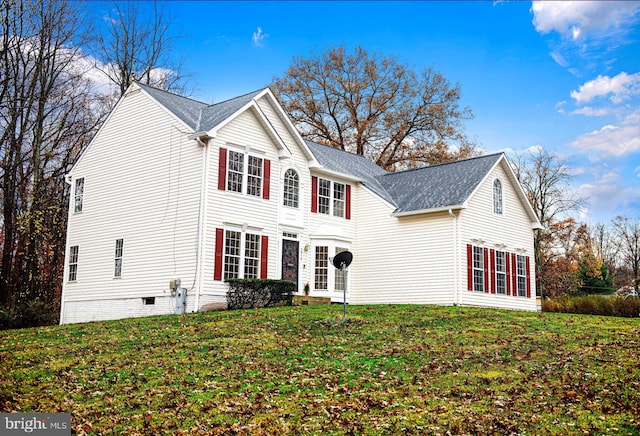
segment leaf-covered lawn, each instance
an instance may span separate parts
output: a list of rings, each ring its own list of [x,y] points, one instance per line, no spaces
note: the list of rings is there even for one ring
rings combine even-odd
[[[73,430],[80,434],[227,434],[232,432],[252,434],[446,434],[492,433],[503,434],[640,434],[640,320],[621,318],[414,305],[408,306],[350,306],[347,320],[341,318],[342,306],[289,307],[148,318],[0,332],[0,412],[72,412]]]

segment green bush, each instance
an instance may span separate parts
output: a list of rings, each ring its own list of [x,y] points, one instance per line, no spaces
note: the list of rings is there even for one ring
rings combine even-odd
[[[590,295],[588,296],[561,297],[550,299],[544,299],[542,303],[542,310],[545,312],[551,312],[584,314],[626,317],[640,317],[640,298],[637,297],[625,298],[621,296],[608,297],[596,295]]]
[[[31,301],[21,302],[17,304],[12,309],[0,308],[0,330],[19,328],[36,327],[50,325],[56,325],[59,321],[59,304],[49,303],[37,299]]]
[[[228,309],[235,309],[265,307],[280,305],[292,305],[293,294],[296,289],[296,284],[290,281],[266,279],[225,279],[229,286],[227,294],[227,301]]]

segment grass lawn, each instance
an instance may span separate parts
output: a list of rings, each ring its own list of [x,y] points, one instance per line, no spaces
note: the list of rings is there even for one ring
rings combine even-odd
[[[640,320],[635,319],[452,307],[412,306],[353,306],[346,321],[341,318],[342,305],[332,306],[289,307],[147,318],[0,332],[0,412],[71,412],[73,430],[79,434],[349,434],[608,434],[640,434]]]

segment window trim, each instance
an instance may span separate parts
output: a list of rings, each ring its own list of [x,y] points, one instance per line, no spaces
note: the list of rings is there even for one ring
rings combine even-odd
[[[216,228],[216,243],[214,265],[214,280],[223,280],[234,278],[267,278],[268,268],[268,237],[255,229],[248,229],[244,227],[226,226],[225,228]],[[238,233],[237,246],[238,254],[229,252],[230,245],[229,232]],[[256,275],[247,276],[247,271],[254,270]],[[237,269],[237,273],[231,270],[230,265]],[[247,247],[247,243],[252,243],[254,248]],[[249,257],[249,249],[254,256]],[[251,237],[255,237],[254,241],[250,241]],[[231,263],[230,259],[238,259]]]
[[[484,255],[484,247],[474,245],[472,249],[473,256],[472,265],[472,275],[473,279],[472,286],[472,290],[475,292],[485,292],[485,279],[484,272],[485,274]]]
[[[497,295],[507,295],[507,268],[506,264],[508,256],[506,252],[501,250],[495,250],[495,266],[496,285],[495,290]],[[500,254],[502,255],[502,263],[499,262]],[[501,284],[501,277],[502,279],[502,287]]]
[[[85,178],[81,177],[75,179],[74,190],[74,213],[82,213],[83,209],[84,199],[84,184]]]
[[[350,219],[350,186],[348,183],[338,182],[330,179],[314,176],[315,180],[312,187],[312,212],[323,215],[331,216],[344,219]],[[336,186],[342,186],[342,198],[337,198],[336,193],[337,193]],[[337,204],[342,204],[341,208],[337,208]],[[335,213],[338,209],[342,212],[339,214]]]
[[[69,251],[68,274],[68,282],[76,282],[77,280],[78,269],[79,259],[79,245],[71,245]]]
[[[282,205],[287,208],[298,209],[300,208],[300,176],[298,172],[293,168],[287,168],[284,173],[283,178],[283,201]],[[291,173],[294,176],[287,176]]]
[[[504,215],[504,194],[502,186],[502,183],[500,179],[496,178],[493,183],[493,213],[500,216]]]
[[[123,253],[124,239],[119,237],[116,241],[114,260],[114,278],[122,278],[123,257]]]

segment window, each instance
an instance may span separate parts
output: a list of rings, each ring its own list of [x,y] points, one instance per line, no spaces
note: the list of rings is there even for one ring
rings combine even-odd
[[[339,269],[335,269],[335,285],[334,289],[337,291],[339,290],[341,291],[345,290],[345,274],[343,270]],[[348,251],[348,248],[336,247],[335,252],[336,255],[340,253],[341,252]]]
[[[517,282],[517,296],[521,296],[525,297],[527,296],[526,287],[527,282],[526,263],[526,257],[522,255],[517,255],[516,260]]]
[[[155,305],[155,297],[144,297],[143,300],[143,304],[146,305]]]
[[[84,178],[79,178],[75,180],[74,201],[74,212],[82,212],[83,208],[83,204],[84,182]]]
[[[506,294],[506,267],[505,252],[501,251],[495,251],[496,269],[496,293],[501,294]]]
[[[284,198],[283,202],[284,206],[296,208],[300,207],[299,206],[299,177],[297,172],[292,169],[288,169],[285,173],[283,186],[284,188]]]
[[[339,217],[344,217],[345,205],[345,185],[341,183],[334,183],[333,196],[333,215]]]
[[[114,277],[122,277],[122,268],[123,246],[123,239],[117,239],[115,249],[115,260]]]
[[[69,270],[68,281],[76,281],[77,279],[78,264],[79,250],[79,246],[70,246],[69,265]]]
[[[331,186],[331,182],[329,180],[319,179],[318,194],[318,213],[330,215]]]
[[[312,177],[312,200],[311,211],[327,215],[331,215],[343,218],[350,219],[350,186],[345,184],[315,177]]]
[[[258,278],[261,272],[260,268],[261,256],[261,235],[232,230],[226,230],[224,240],[224,278]]]
[[[261,196],[262,178],[262,159],[254,156],[248,156],[248,167],[247,190],[247,194],[250,195],[259,197]]]
[[[473,290],[483,292],[484,290],[484,251],[482,247],[473,246]]]
[[[315,251],[315,257],[314,290],[328,290],[328,273],[329,269],[328,254],[328,246],[316,246]]]
[[[496,179],[493,185],[493,196],[494,214],[503,214],[503,201],[502,186],[500,180]]]
[[[244,155],[245,154],[233,151],[229,151],[228,165],[227,184],[227,190],[242,193],[243,189]]]

